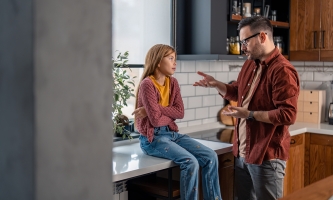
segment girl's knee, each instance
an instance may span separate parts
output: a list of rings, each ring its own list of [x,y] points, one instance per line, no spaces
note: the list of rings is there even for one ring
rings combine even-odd
[[[197,160],[192,158],[188,158],[186,161],[187,168],[191,170],[192,171],[198,171],[200,166],[199,165],[198,161]]]

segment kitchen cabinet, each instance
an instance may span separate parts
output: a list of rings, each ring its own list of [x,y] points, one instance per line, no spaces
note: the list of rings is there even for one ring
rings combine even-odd
[[[218,160],[219,158],[219,181],[221,190],[222,198],[224,200],[233,200],[234,194],[234,157],[231,151],[228,153],[219,155]]]
[[[284,183],[284,196],[290,194],[295,191],[304,187],[305,155],[305,148],[306,142],[305,144],[306,138],[306,137],[310,137],[308,133],[306,133],[297,135],[291,137],[291,141],[289,153],[289,158],[286,164]]]
[[[315,134],[311,134],[309,149],[309,163],[310,161],[309,169],[309,184],[310,184],[327,177],[331,175],[333,175],[333,136],[327,135]]]
[[[291,137],[291,142],[289,158],[287,164],[285,171],[284,188],[284,196],[285,196],[331,175],[333,175],[333,136],[313,133],[305,133],[297,135]]]
[[[175,31],[174,42],[176,47],[179,60],[245,60],[247,56],[239,55],[229,55],[227,49],[227,43],[226,39],[232,37],[239,36],[238,23],[241,19],[239,15],[238,16],[232,15],[232,8],[233,0],[193,0],[189,1],[185,0],[177,0],[176,3]],[[277,10],[277,21],[271,21],[274,28],[274,36],[282,36],[285,48],[285,53],[288,58],[289,51],[287,47],[289,47],[289,0],[282,0],[278,2],[271,0],[247,0],[247,2],[253,2],[252,5],[264,7],[265,5],[270,4],[272,9]],[[243,0],[238,0],[237,2],[243,2]],[[263,8],[261,12],[263,13]]]
[[[333,8],[333,0],[291,0],[290,11],[290,60],[297,61],[297,60],[306,61],[333,61],[333,39],[331,36],[333,32],[332,24],[333,24],[332,10]]]

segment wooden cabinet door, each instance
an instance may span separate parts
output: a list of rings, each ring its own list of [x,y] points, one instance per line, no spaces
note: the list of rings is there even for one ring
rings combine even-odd
[[[234,157],[232,153],[233,152],[230,152],[225,154],[219,155],[219,180],[221,191],[222,199],[225,200],[233,200],[234,198]]]
[[[320,60],[323,61],[333,61],[333,0],[321,0],[321,22],[320,43]]]
[[[320,21],[320,1],[316,0],[291,0],[290,17],[290,60],[315,61],[319,61],[319,55]]]
[[[333,174],[333,136],[329,135],[313,134],[315,133],[311,134],[310,144],[309,163],[310,163],[309,168],[309,184],[310,184],[327,177]]]
[[[291,141],[289,153],[289,158],[286,165],[284,183],[284,196],[285,196],[294,192],[295,191],[304,187],[304,174],[305,152],[305,138],[309,134],[306,133],[297,135],[291,137]]]

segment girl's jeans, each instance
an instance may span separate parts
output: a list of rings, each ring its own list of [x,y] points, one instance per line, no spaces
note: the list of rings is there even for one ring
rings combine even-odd
[[[198,199],[198,180],[199,164],[202,168],[201,172],[202,174],[202,178],[203,196],[205,200],[221,200],[218,170],[218,159],[215,151],[205,146],[186,135],[171,131],[167,126],[154,128],[154,139],[150,144],[147,137],[141,135],[139,139],[141,148],[144,153],[151,156],[169,159],[173,161],[180,166],[181,171],[180,184],[181,200],[194,200]]]

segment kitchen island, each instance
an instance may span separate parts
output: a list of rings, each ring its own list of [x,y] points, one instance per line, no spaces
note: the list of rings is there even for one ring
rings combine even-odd
[[[125,180],[166,169],[167,169],[177,166],[172,161],[154,157],[143,154],[139,145],[138,139],[134,139],[129,141],[122,141],[114,143],[113,154],[113,182]],[[215,150],[218,155],[223,155],[232,151],[232,144],[219,142],[219,140],[216,135],[220,131],[224,129],[233,129],[233,127],[227,127],[219,123],[214,123],[197,126],[180,128],[180,133],[188,134],[190,136],[194,138],[203,144]],[[290,126],[289,130],[292,138],[306,134],[313,133],[315,134],[333,136],[333,126],[326,123],[319,124],[301,123],[300,122]],[[304,178],[300,187],[304,187]],[[286,185],[290,187],[292,183]],[[294,191],[289,189],[289,193]],[[294,155],[298,158],[301,156]],[[302,160],[304,165],[305,160]],[[298,167],[293,169],[298,170]],[[293,181],[297,179],[292,179]]]

